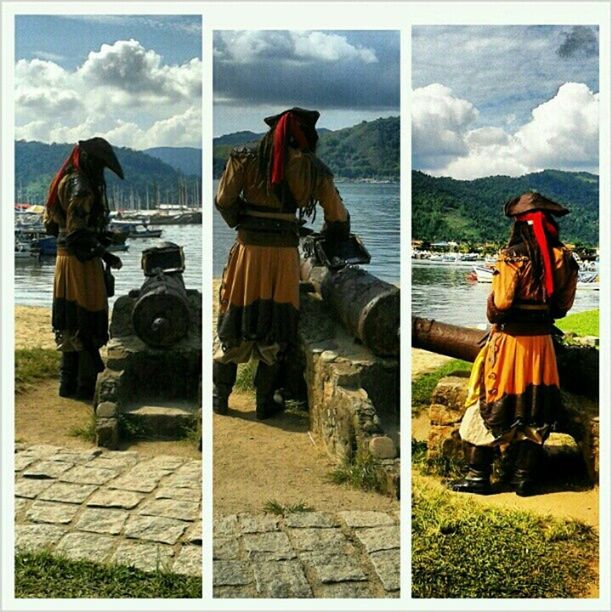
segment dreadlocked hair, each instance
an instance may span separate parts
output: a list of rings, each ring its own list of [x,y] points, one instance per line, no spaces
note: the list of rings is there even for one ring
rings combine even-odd
[[[545,269],[543,259],[532,227],[527,221],[515,221],[512,227],[510,236],[507,247],[523,246],[531,263],[533,274],[530,281],[529,291],[537,295],[541,294],[543,298],[546,302],[545,276]],[[549,235],[548,239],[550,247],[556,246],[560,243],[559,239]],[[558,225],[551,216],[550,220],[558,229]]]
[[[106,182],[104,175],[104,165],[98,162],[96,158],[81,150],[80,165],[80,170],[87,176],[95,194],[94,203],[92,211],[95,224],[99,230],[103,230],[108,223],[110,211],[107,196]]]
[[[258,144],[255,151],[258,167],[258,188],[265,188],[267,194],[273,193],[279,200],[283,209],[288,208],[294,209],[295,203],[286,180],[279,185],[272,185],[271,180],[273,152],[274,128],[271,128],[262,138]],[[313,196],[319,177],[319,169],[317,163],[311,164],[310,181],[308,188],[309,199],[304,207],[299,208],[299,219],[310,218],[311,223],[315,221],[317,200]],[[315,129],[308,126],[302,126],[305,135],[309,146],[309,152],[315,152],[318,135]]]

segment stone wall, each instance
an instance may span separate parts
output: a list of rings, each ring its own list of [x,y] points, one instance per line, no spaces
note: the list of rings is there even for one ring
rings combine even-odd
[[[357,458],[371,457],[376,460],[380,478],[387,494],[399,496],[399,360],[377,357],[348,334],[340,323],[336,322],[319,295],[303,291],[301,298],[301,309],[299,335],[299,360],[303,368],[307,391],[311,430],[323,444],[330,456],[339,464],[351,462]]]

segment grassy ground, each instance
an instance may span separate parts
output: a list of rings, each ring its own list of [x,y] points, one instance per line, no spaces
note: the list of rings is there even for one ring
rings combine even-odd
[[[413,596],[417,598],[568,598],[583,597],[588,594],[589,585],[597,578],[595,573],[598,545],[597,535],[591,528],[575,521],[560,520],[525,512],[501,510],[497,508],[485,508],[469,499],[460,498],[445,491],[433,489],[416,476],[413,494],[412,538],[412,570]]]
[[[433,391],[440,379],[453,373],[458,372],[469,372],[472,364],[462,360],[455,359],[447,363],[433,371],[423,374],[415,379],[412,383],[412,410],[413,414],[417,414],[431,403],[431,396]]]
[[[83,561],[72,561],[53,556],[46,552],[31,554],[17,554],[15,561],[15,597],[21,598],[200,598],[202,593],[201,579],[163,572],[147,573],[130,567],[105,565]]]
[[[40,348],[29,348],[15,350],[15,389],[16,393],[21,393],[30,387],[37,380],[57,376],[59,367],[60,357],[60,353],[56,350]]]
[[[557,327],[567,333],[574,333],[580,336],[592,336],[599,337],[599,309],[595,309],[588,311],[569,315],[563,319],[556,322]]]

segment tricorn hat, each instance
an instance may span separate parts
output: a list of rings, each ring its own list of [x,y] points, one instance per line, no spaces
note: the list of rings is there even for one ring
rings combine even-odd
[[[557,216],[562,216],[567,214],[571,211],[561,205],[547,198],[536,192],[528,192],[507,202],[504,207],[504,212],[507,217],[514,217],[529,212],[539,210]]]
[[[275,115],[267,117],[264,120],[269,127],[273,128],[279,120],[281,116],[288,112],[291,112],[298,116],[300,122],[310,127],[314,128],[320,116],[319,112],[315,110],[308,110],[297,107],[293,107]]]
[[[87,140],[83,140],[78,142],[79,147],[88,154],[96,159],[106,167],[116,174],[119,178],[124,179],[124,174],[121,166],[110,143],[103,138],[99,137],[95,137]]]

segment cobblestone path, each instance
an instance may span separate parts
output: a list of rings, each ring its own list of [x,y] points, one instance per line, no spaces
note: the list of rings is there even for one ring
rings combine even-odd
[[[398,597],[400,584],[400,554],[399,513],[345,511],[334,514],[318,512],[299,512],[280,518],[270,514],[238,514],[217,519],[214,524],[214,557],[213,566],[214,596],[221,598],[266,597],[275,598],[347,598]]]
[[[145,457],[134,452],[110,451],[98,448],[84,451],[47,445],[17,445],[15,459],[15,494],[16,548],[20,550],[35,550],[46,549],[69,558],[134,566],[145,571],[153,571],[159,568],[182,574],[199,576],[201,572],[202,525],[201,520],[201,461],[174,456]]]

